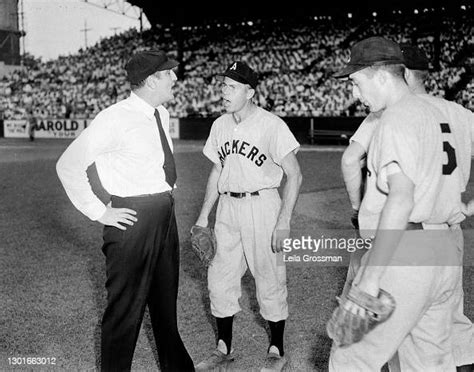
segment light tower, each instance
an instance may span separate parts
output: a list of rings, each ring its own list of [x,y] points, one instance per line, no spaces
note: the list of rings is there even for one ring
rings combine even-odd
[[[20,26],[19,23],[23,24],[23,13],[18,9],[19,1],[17,0],[0,0],[0,63],[2,62],[6,65],[20,65],[20,38],[25,34]],[[20,6],[22,6],[22,0],[20,2]]]

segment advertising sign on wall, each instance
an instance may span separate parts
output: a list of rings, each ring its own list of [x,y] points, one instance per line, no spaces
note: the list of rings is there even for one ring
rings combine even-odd
[[[178,118],[170,118],[169,121],[169,130],[171,138],[175,139],[179,139],[180,132],[179,129],[180,124]]]
[[[77,137],[87,126],[91,121],[91,119],[38,119],[36,123],[34,138],[68,138],[72,139]],[[29,138],[29,124],[27,120],[4,120],[4,136],[12,138]],[[169,127],[171,138],[179,139],[180,131],[180,120],[177,118],[170,118]]]
[[[28,138],[29,134],[28,129],[28,124],[26,120],[5,120],[4,123],[4,137],[9,138]]]
[[[86,128],[89,121],[88,119],[41,119],[37,121],[35,131],[35,138],[75,138]]]

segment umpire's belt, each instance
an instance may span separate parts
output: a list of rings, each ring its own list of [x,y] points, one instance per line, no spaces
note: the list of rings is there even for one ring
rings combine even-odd
[[[222,194],[226,194],[232,196],[230,197],[239,198],[243,198],[249,196],[257,196],[259,195],[259,191],[254,191],[256,192],[245,192],[241,193],[233,192],[225,192]]]
[[[128,196],[128,198],[151,198],[159,196],[173,196],[173,194],[174,190],[168,190],[163,192],[150,194],[144,194]]]

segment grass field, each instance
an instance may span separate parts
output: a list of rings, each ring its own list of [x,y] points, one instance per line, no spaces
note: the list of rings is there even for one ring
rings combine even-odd
[[[56,176],[55,161],[70,142],[65,140],[38,140],[32,143],[24,140],[0,139],[0,214],[1,260],[0,275],[2,286],[0,301],[0,370],[96,370],[99,350],[99,324],[105,304],[104,273],[104,257],[101,251],[102,227],[83,216],[70,203]],[[204,194],[210,164],[200,152],[202,143],[177,141],[176,158],[178,170],[177,214],[181,243],[181,271],[178,304],[179,325],[182,337],[194,361],[198,362],[213,350],[215,343],[214,323],[210,314],[205,272],[190,249],[188,231],[196,219]],[[294,369],[298,371],[324,371],[327,367],[330,343],[325,331],[325,325],[335,305],[335,298],[342,288],[346,268],[341,266],[292,264],[287,265],[290,313],[285,341]],[[344,189],[339,165],[343,147],[305,147],[298,155],[304,179],[292,226],[295,234],[309,233],[316,228],[349,230],[350,207]],[[258,311],[253,280],[247,274],[243,280],[242,312],[237,315],[234,325],[235,370],[254,370],[260,367],[266,352],[268,337],[266,326]],[[149,319],[146,315],[134,356],[133,371],[157,370],[157,358]],[[474,270],[471,264],[464,268],[465,313],[474,319]],[[55,358],[56,365],[36,366],[11,366],[8,357],[44,357]],[[98,195],[105,200],[107,196],[98,184],[94,169],[90,169],[90,176]],[[474,196],[474,183],[470,184],[464,200]],[[472,230],[473,220],[462,223],[467,233]],[[473,239],[466,239],[466,252],[472,252]]]

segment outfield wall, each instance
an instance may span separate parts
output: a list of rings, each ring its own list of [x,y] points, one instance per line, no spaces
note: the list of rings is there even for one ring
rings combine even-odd
[[[35,138],[76,138],[87,126],[90,120],[86,119],[46,119],[38,121],[35,128]],[[4,120],[3,129],[4,127],[4,137],[9,138],[29,138],[30,123],[26,120]]]
[[[92,120],[90,119],[41,119],[37,121],[34,132],[35,138],[61,138],[59,139],[75,138],[87,127]],[[30,123],[26,120],[4,120],[2,127],[3,132],[3,136],[7,138],[29,138]],[[170,133],[172,138],[179,138],[180,132],[180,127],[179,119],[171,118],[170,121]]]
[[[290,129],[300,143],[310,143],[310,144],[328,139],[335,140],[347,140],[355,131],[363,119],[362,117],[285,117],[284,120],[288,125]],[[72,139],[77,137],[89,124],[93,120],[89,119],[41,119],[36,122],[35,133],[35,138],[49,138]],[[170,118],[170,133],[172,138],[188,140],[205,140],[209,133],[212,124],[215,118]],[[7,138],[29,138],[29,122],[26,120],[4,120],[2,127],[3,131],[3,136]],[[1,129],[0,136],[2,136]]]

